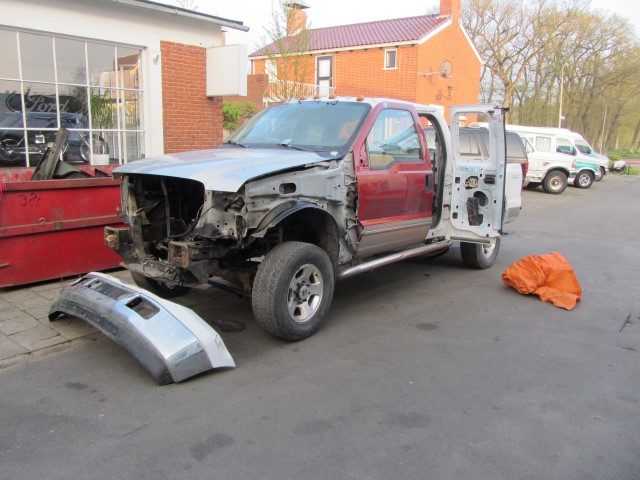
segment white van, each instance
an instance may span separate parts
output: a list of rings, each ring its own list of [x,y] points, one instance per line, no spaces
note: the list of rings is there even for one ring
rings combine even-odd
[[[582,154],[574,144],[574,137],[569,130],[549,127],[537,127],[514,125],[506,125],[506,131],[518,132],[526,146],[529,166],[525,181],[525,185],[530,188],[535,188],[541,185],[546,193],[559,194],[565,190],[569,182],[579,188],[589,188],[594,181],[600,180],[601,176],[599,165],[594,158]],[[470,125],[474,127],[483,127],[485,123],[477,122]]]
[[[598,181],[605,176],[609,169],[610,160],[607,156],[597,153],[589,143],[585,140],[583,136],[575,132],[565,129],[557,129],[565,131],[568,138],[572,140],[575,146],[581,154],[586,155],[594,159],[598,163],[601,176],[595,180]]]

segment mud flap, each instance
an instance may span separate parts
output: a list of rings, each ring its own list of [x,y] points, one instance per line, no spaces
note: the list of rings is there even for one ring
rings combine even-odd
[[[160,385],[181,381],[203,372],[220,367],[236,367],[234,362],[221,338],[216,331],[192,310],[159,297],[139,287],[125,284],[116,278],[92,271],[62,290],[49,310],[49,320],[53,321],[65,314],[83,319],[130,352],[149,372]]]

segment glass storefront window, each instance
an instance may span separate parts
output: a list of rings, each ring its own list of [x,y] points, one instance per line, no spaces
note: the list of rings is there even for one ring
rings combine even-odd
[[[63,160],[78,163],[93,163],[94,154],[108,154],[110,163],[124,163],[144,156],[144,135],[142,113],[143,92],[140,88],[141,49],[0,28],[0,41],[3,48],[0,52],[0,167],[13,166],[35,166],[44,153],[47,142],[53,141],[58,127],[70,130],[68,144],[64,149]]]

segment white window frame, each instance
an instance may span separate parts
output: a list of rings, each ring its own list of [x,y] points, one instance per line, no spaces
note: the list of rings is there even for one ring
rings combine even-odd
[[[398,63],[398,51],[397,47],[392,49],[385,49],[384,52],[384,70],[395,70],[399,67],[397,67]],[[389,58],[388,54],[391,52],[395,53],[394,54],[394,62],[393,66],[389,66],[388,58]]]

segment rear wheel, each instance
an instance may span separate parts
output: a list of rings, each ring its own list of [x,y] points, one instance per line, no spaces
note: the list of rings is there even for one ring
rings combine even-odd
[[[499,250],[501,238],[498,236],[492,244],[481,244],[462,242],[460,245],[462,261],[468,267],[478,269],[486,269],[492,266],[497,257]]]
[[[590,187],[593,184],[595,175],[589,171],[580,171],[576,176],[574,182],[574,186],[585,189]]]
[[[253,312],[257,322],[264,330],[277,337],[291,341],[303,340],[315,333],[326,318],[332,299],[334,288],[334,273],[332,264],[327,254],[320,248],[312,244],[300,242],[286,242],[277,246],[267,254],[258,269],[253,286],[252,297]]]
[[[542,183],[543,188],[546,193],[551,194],[561,194],[566,189],[567,185],[567,175],[560,171],[552,171],[547,174],[544,179]]]
[[[526,186],[525,188],[530,189],[535,189],[540,186],[540,182],[529,182]]]
[[[139,273],[130,271],[132,278],[138,286],[162,298],[169,299],[179,297],[189,292],[191,288],[184,286],[169,286],[165,283],[149,278]]]

